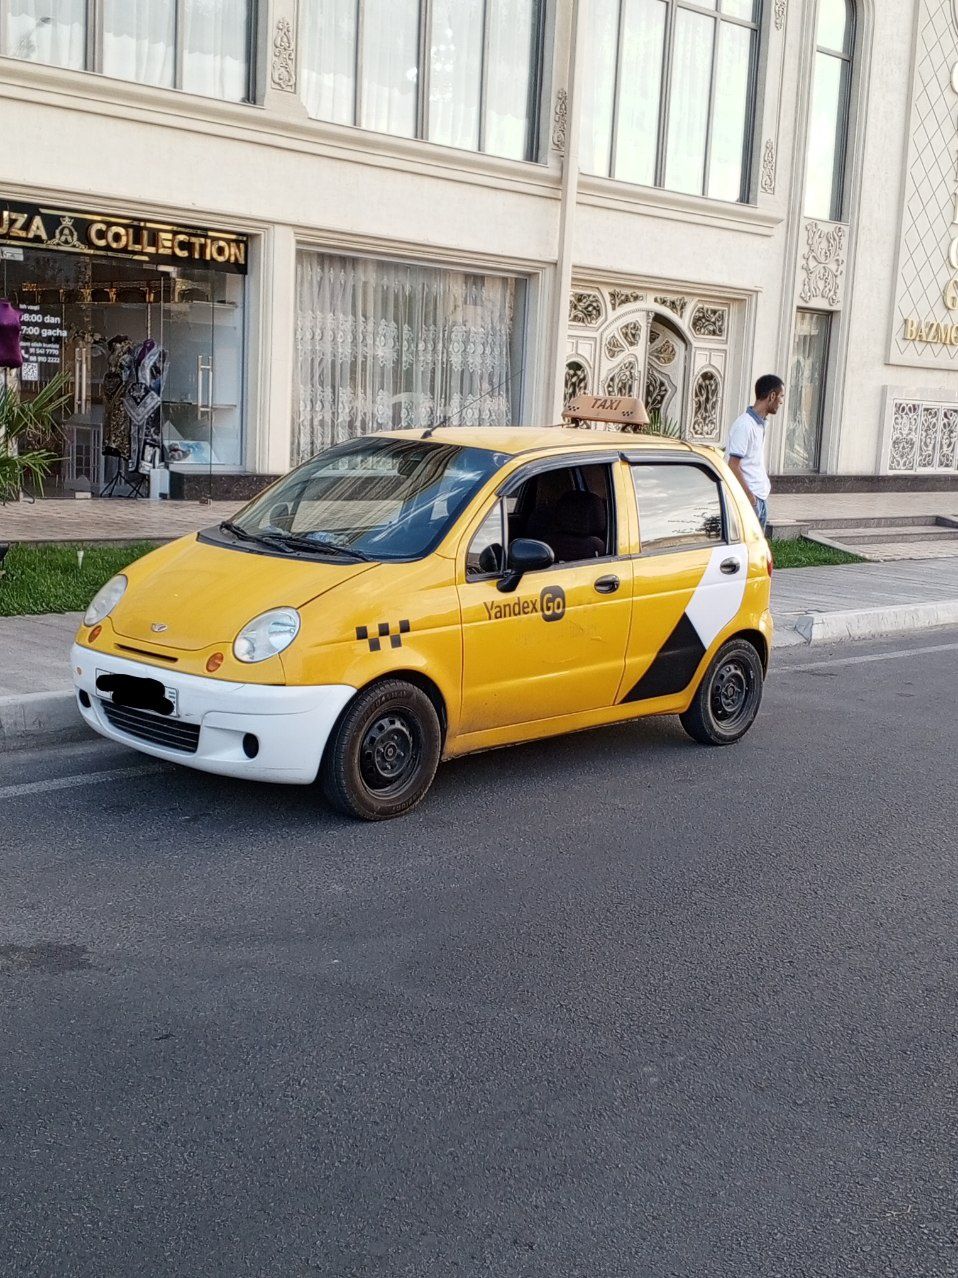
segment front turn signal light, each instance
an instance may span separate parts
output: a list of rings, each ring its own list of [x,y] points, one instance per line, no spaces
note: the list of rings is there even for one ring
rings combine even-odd
[[[207,672],[212,674],[219,670],[225,660],[223,652],[216,652],[208,658],[206,665]]]

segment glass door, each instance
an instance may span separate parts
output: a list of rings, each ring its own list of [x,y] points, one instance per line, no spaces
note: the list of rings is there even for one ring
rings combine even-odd
[[[165,322],[170,361],[167,395],[166,451],[169,464],[175,469],[207,471],[239,470],[243,464],[242,437],[243,402],[244,278],[215,271],[186,271],[173,268],[166,285]]]
[[[815,473],[819,471],[832,316],[828,313],[799,310],[797,314],[792,362],[787,396],[784,471],[789,474]]]

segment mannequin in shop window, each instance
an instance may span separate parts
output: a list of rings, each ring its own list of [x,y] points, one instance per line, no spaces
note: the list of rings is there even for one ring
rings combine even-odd
[[[132,374],[134,365],[134,345],[126,335],[116,335],[107,342],[107,366],[102,385],[104,408],[104,432],[103,437],[104,451],[107,455],[129,460],[132,454],[130,420],[124,407],[125,390]]]
[[[132,374],[124,400],[124,406],[131,422],[137,470],[144,473],[163,464],[164,456],[162,429],[162,391],[168,369],[168,352],[149,337],[134,353]]]
[[[20,340],[21,336],[21,315],[8,299],[0,299],[0,367],[4,370],[21,369],[23,362]]]

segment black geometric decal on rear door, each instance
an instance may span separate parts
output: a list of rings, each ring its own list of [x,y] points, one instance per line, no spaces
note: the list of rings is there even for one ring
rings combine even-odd
[[[706,652],[704,645],[687,615],[683,613],[675,628],[666,641],[643,676],[621,701],[627,703],[674,695],[684,691],[690,684]]]

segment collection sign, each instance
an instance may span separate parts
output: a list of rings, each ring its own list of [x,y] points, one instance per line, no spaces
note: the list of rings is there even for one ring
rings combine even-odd
[[[0,205],[0,249],[34,249],[117,257],[168,265],[191,264],[209,269],[244,275],[248,272],[248,237],[237,234],[147,220],[133,219],[3,201]]]

